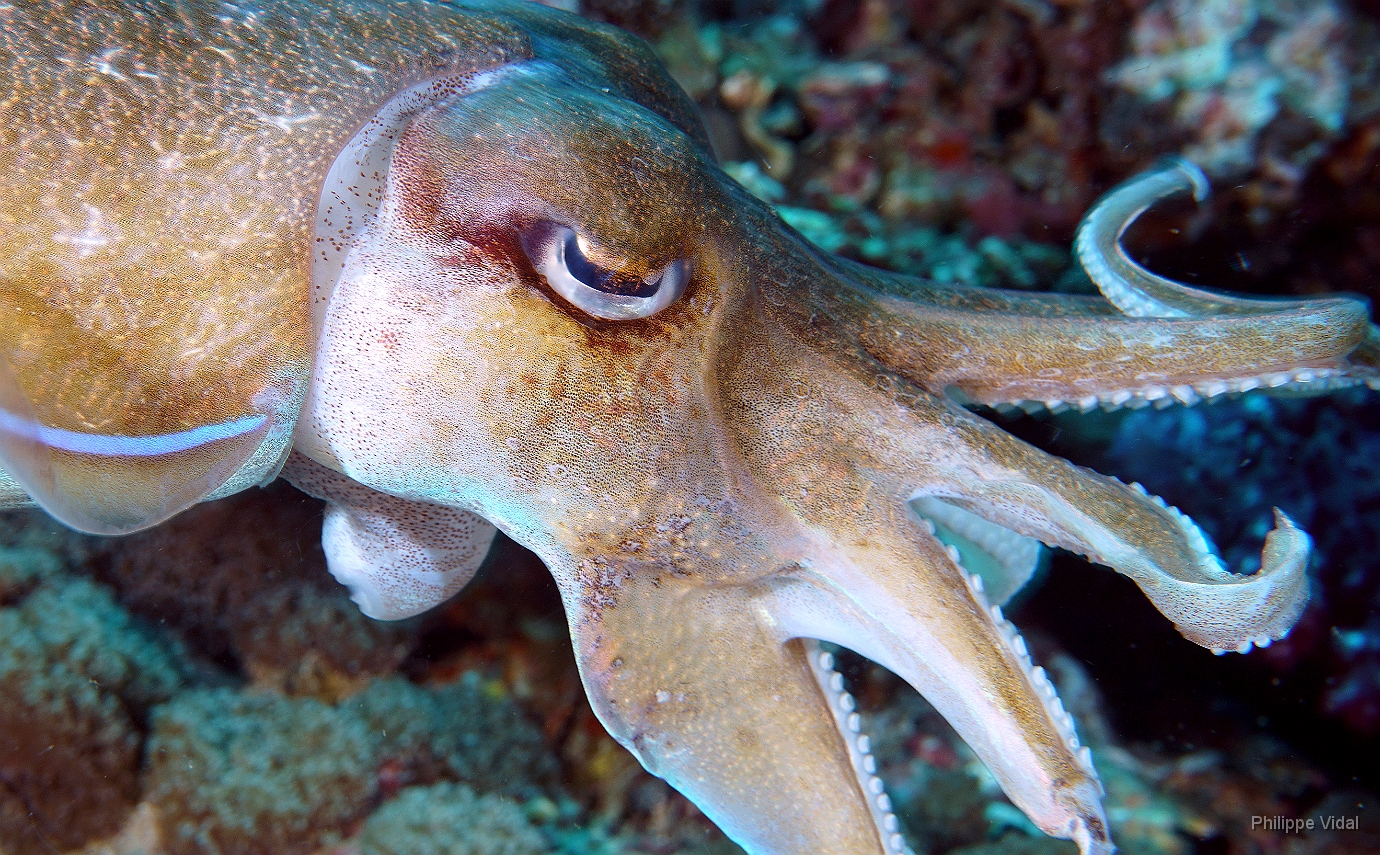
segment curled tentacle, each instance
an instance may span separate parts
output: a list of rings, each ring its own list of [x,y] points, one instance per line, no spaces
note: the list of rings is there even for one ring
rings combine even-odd
[[[1307,306],[1311,301],[1247,298],[1195,288],[1152,273],[1130,258],[1121,243],[1121,238],[1139,216],[1156,202],[1189,191],[1197,202],[1205,201],[1211,191],[1208,179],[1197,165],[1183,158],[1172,157],[1114,187],[1091,207],[1080,224],[1073,244],[1076,257],[1106,298],[1128,316],[1162,318],[1220,315],[1256,315]]]
[[[916,496],[940,497],[1002,527],[1075,552],[1130,577],[1186,638],[1211,649],[1245,651],[1285,636],[1301,614],[1309,595],[1307,573],[1310,539],[1278,510],[1275,528],[1267,537],[1260,571],[1247,577],[1229,572],[1204,534],[1190,518],[1142,488],[1076,466],[1002,434],[985,430],[978,418],[957,415],[943,432],[917,425],[917,440],[927,448],[924,464],[911,470],[917,481]]]
[[[1151,170],[1131,178],[1102,197],[1085,215],[1075,239],[1075,254],[1095,284],[1108,299],[1129,316],[1169,318],[1180,317],[1201,318],[1226,315],[1259,315],[1291,312],[1315,304],[1317,300],[1247,298],[1195,288],[1152,273],[1129,257],[1120,240],[1135,219],[1155,202],[1190,190],[1196,201],[1204,201],[1210,190],[1207,178],[1196,164],[1181,158],[1167,158]],[[1380,328],[1367,323],[1364,338],[1350,355],[1350,364],[1369,370],[1356,372],[1369,382],[1375,379],[1375,369],[1380,368]]]

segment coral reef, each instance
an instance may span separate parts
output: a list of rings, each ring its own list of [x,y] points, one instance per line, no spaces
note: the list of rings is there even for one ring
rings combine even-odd
[[[153,712],[145,773],[146,796],[156,805],[165,823],[166,849],[172,855],[304,855],[340,836],[350,823],[365,816],[377,793],[376,752],[370,729],[362,717],[316,700],[217,689],[186,692]]]
[[[1380,32],[1373,11],[1336,2],[1082,3],[867,0],[777,3],[772,9],[706,2],[681,4],[668,23],[645,31],[703,110],[719,152],[734,174],[820,245],[862,261],[946,281],[1074,290],[1087,286],[1060,248],[1079,215],[1099,192],[1166,153],[1189,154],[1227,176],[1210,208],[1180,231],[1181,260],[1165,272],[1235,290],[1306,293],[1343,286],[1368,291],[1378,252],[1374,173],[1380,126]]]
[[[1153,103],[1169,102],[1175,127],[1194,139],[1182,152],[1214,175],[1250,171],[1259,156],[1256,148],[1262,130],[1288,109],[1322,139],[1335,134],[1346,124],[1351,82],[1344,41],[1345,11],[1333,3],[1317,3],[1162,0],[1147,7],[1132,24],[1132,54],[1107,72],[1107,79]],[[1303,169],[1322,152],[1320,146],[1302,146],[1287,161],[1294,169]]]
[[[477,674],[467,674],[454,684],[426,690],[399,678],[382,679],[337,705],[265,692],[239,692],[226,688],[185,692],[153,713],[145,773],[146,794],[163,816],[171,855],[238,855],[306,853],[343,836],[379,801],[411,784],[461,780],[484,791],[534,795],[553,774],[553,761],[539,734],[498,690],[486,687]]]
[[[473,789],[463,784],[440,783],[427,787],[408,788],[373,814],[365,824],[358,840],[359,855],[538,855],[551,851],[544,836],[533,827],[517,804],[496,795],[478,796]]]
[[[320,544],[321,504],[281,484],[265,490],[252,490],[221,501],[200,505],[159,527],[124,538],[99,542],[95,559],[98,577],[110,583],[130,610],[173,627],[198,652],[214,661],[243,671],[263,686],[331,701],[361,689],[371,677],[393,672],[410,650],[416,623],[382,623],[364,618],[343,589],[328,576]]]
[[[135,621],[116,604],[109,590],[87,579],[71,578],[57,554],[34,547],[0,549],[0,641],[0,849],[8,855],[36,855],[79,845],[117,830],[137,802],[142,718],[150,707],[168,699],[183,684],[183,669],[174,647]]]
[[[471,670],[452,683],[433,688],[421,688],[397,677],[376,681],[368,689],[341,705],[363,719],[389,776],[391,788],[446,779],[465,782],[482,791],[531,797],[555,777],[556,764],[541,735],[512,703],[503,684],[486,680]]]

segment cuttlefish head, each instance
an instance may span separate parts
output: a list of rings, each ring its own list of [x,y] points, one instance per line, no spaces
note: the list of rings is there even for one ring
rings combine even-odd
[[[554,66],[534,60],[447,84],[442,98],[408,98],[342,156],[323,196],[321,235],[332,236],[349,195],[379,198],[339,256],[321,256],[317,360],[294,447],[317,462],[383,494],[476,512],[543,557],[561,587],[585,684],[604,725],[651,770],[682,790],[752,853],[895,853],[905,850],[848,697],[817,640],[845,643],[906,676],[949,716],[1041,827],[1101,852],[1108,846],[1095,775],[1051,689],[975,582],[908,504],[919,460],[936,455],[931,481],[951,481],[985,424],[876,363],[839,322],[865,302],[866,286],[814,250],[717,168],[696,127],[679,126],[662,110],[580,82]],[[1039,546],[956,506],[944,505],[976,541],[984,535],[1027,576]],[[382,617],[401,614],[377,596],[356,596]],[[377,175],[376,191],[356,188]]]
[[[704,437],[718,420],[710,376],[724,342],[752,320],[753,278],[745,269],[750,220],[769,220],[718,168],[695,127],[683,128],[653,109],[596,86],[581,86],[564,70],[534,59],[460,82],[455,93],[404,115],[394,133],[371,136],[387,151],[378,207],[323,279],[318,270],[317,324],[322,334],[317,371],[296,444],[312,457],[395,494],[475,506],[498,517],[538,513],[525,507],[535,489],[568,490],[576,473],[603,482],[597,491],[630,500],[629,466],[683,465],[685,440],[666,435],[669,427]],[[356,431],[332,421],[334,401],[376,395],[369,412],[392,423],[387,436],[360,441]],[[668,489],[641,484],[636,488],[651,495]],[[435,468],[419,473],[416,461],[433,461]]]
[[[1306,602],[1308,538],[1280,514],[1255,576],[1228,574],[1197,525],[1159,499],[1025,445],[954,402],[1123,401],[1211,394],[1261,385],[1349,381],[1373,369],[1352,354],[1369,335],[1362,304],[1342,299],[1267,305],[1207,296],[1127,269],[1111,300],[949,289],[870,271],[820,254],[719,170],[675,85],[648,70],[634,95],[593,58],[585,68],[535,58],[424,85],[397,96],[337,159],[322,194],[314,307],[319,349],[294,448],[316,463],[380,494],[479,514],[542,557],[561,587],[582,675],[600,720],[647,768],[683,791],[752,853],[880,853],[906,850],[849,698],[819,641],[848,646],[897,673],[931,700],[986,763],[1008,794],[1045,832],[1077,841],[1084,853],[1112,851],[1096,774],[1069,716],[999,604],[1032,573],[1043,543],[1067,548],[1131,576],[1183,633],[1208,648],[1245,650],[1286,634]],[[1133,210],[1107,227],[1092,217],[1091,243],[1189,180],[1172,169],[1115,203]],[[355,591],[373,615],[392,618],[417,611],[418,603]]]

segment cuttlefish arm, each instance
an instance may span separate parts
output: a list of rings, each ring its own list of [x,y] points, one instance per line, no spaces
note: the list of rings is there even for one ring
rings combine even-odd
[[[1317,393],[1359,384],[1380,384],[1380,332],[1370,321],[1366,300],[1344,296],[1302,300],[1246,298],[1192,288],[1147,271],[1129,257],[1119,241],[1131,222],[1155,201],[1180,193],[1205,194],[1206,180],[1196,166],[1181,160],[1170,160],[1112,190],[1090,211],[1077,232],[1076,255],[1105,296],[985,294],[982,289],[918,290],[904,297],[885,287],[840,312],[855,317],[858,339],[875,359],[933,393],[954,392],[961,400],[990,405],[1041,403],[1053,409],[1072,407],[1084,410],[1168,403],[1191,404],[1225,394],[1267,387]],[[864,271],[860,277],[885,286],[885,279]]]

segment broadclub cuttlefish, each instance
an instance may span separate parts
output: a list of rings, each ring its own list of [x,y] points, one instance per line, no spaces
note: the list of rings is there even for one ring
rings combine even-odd
[[[0,57],[8,82],[0,110],[0,504],[36,504],[75,529],[111,535],[151,526],[191,505],[281,477],[327,502],[323,539],[330,569],[368,616],[410,617],[449,598],[473,575],[497,529],[538,554],[558,581],[583,682],[600,721],[649,771],[673,784],[753,855],[858,855],[907,851],[851,700],[821,641],[851,649],[899,674],[943,714],[1037,827],[1095,854],[1112,852],[1096,771],[1053,687],[1000,607],[1029,577],[1046,543],[1129,575],[1184,635],[1207,648],[1244,651],[1285,635],[1306,603],[1309,538],[1278,511],[1257,574],[1228,573],[1194,522],[1140,488],[1072,465],[1015,439],[969,408],[1033,402],[1084,409],[1207,399],[1263,386],[1311,392],[1376,381],[1380,338],[1355,297],[1265,302],[1188,288],[1143,270],[1120,249],[1121,232],[1148,204],[1173,193],[1206,190],[1198,170],[1169,162],[1114,189],[1084,219],[1075,248],[1102,297],[1020,293],[936,284],[868,268],[818,251],[717,167],[695,108],[641,41],[546,7],[507,2],[10,0],[0,6]]]

